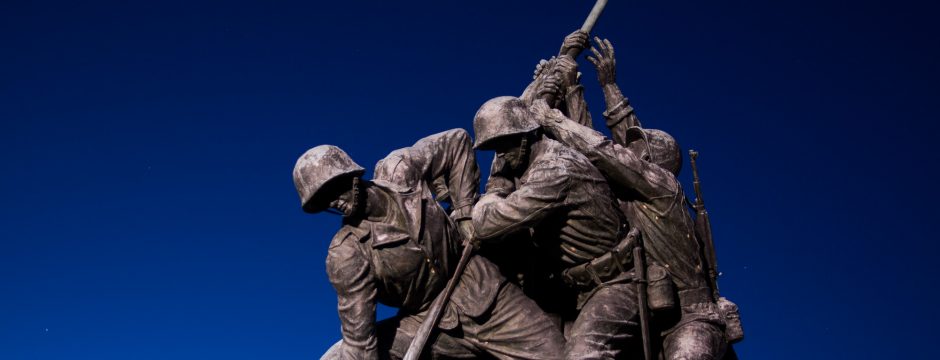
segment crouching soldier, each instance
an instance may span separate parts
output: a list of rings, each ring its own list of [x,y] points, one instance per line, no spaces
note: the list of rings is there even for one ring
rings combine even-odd
[[[470,235],[470,212],[478,192],[479,172],[467,133],[462,130],[452,130],[424,138],[411,147],[394,151],[377,164],[372,182],[361,178],[365,171],[336,146],[323,145],[310,149],[299,158],[292,174],[304,211],[314,213],[330,209],[343,213],[343,225],[330,244],[326,262],[328,275],[337,293],[343,343],[331,349],[330,356],[345,359],[402,358],[432,302],[445,286],[460,258],[462,238]],[[430,352],[435,357],[469,358],[486,354],[503,359],[552,359],[561,357],[563,337],[544,312],[516,286],[506,282],[494,264],[481,257],[470,259],[438,326],[440,332],[430,338]],[[443,179],[454,211],[449,217],[433,197],[435,179]],[[376,303],[399,308],[399,314],[392,318],[375,322]]]

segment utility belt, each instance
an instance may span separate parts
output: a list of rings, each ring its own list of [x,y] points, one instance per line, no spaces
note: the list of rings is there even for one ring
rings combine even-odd
[[[578,290],[590,290],[606,282],[616,279],[622,274],[629,274],[629,279],[633,279],[633,263],[632,250],[639,243],[639,229],[632,228],[623,239],[608,252],[588,262],[563,270],[561,276],[564,283],[571,288]]]
[[[562,270],[561,277],[564,283],[571,288],[584,292],[590,291],[607,282],[617,279],[623,281],[636,281],[632,251],[641,242],[639,230],[633,227],[611,251],[588,262]],[[661,265],[654,263],[648,263],[646,274],[648,306],[653,311],[658,311],[673,308],[677,305],[685,305],[714,302],[709,287],[678,291],[667,270]]]
[[[563,270],[561,276],[564,283],[571,288],[586,293],[587,297],[599,286],[616,279],[623,281],[646,281],[647,307],[652,311],[661,311],[677,307],[686,307],[698,304],[713,304],[722,323],[727,341],[732,344],[741,341],[744,336],[738,306],[724,297],[715,298],[709,286],[678,291],[666,268],[655,263],[648,263],[645,279],[637,279],[634,270],[633,248],[642,246],[639,231],[633,227],[615,247],[608,252],[586,263]]]

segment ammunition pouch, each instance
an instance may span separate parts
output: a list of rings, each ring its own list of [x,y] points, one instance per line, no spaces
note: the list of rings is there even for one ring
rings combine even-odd
[[[717,302],[719,313],[725,323],[725,335],[729,344],[733,344],[742,340],[744,336],[743,328],[741,323],[739,309],[737,305],[724,297],[719,297]]]
[[[681,306],[686,306],[703,303],[712,303],[714,302],[711,289],[707,287],[701,287],[703,288],[698,288],[682,290],[678,292],[679,301]]]
[[[657,311],[674,308],[676,304],[675,299],[676,297],[675,286],[669,274],[664,267],[657,264],[650,264],[647,268],[647,280],[648,284],[647,288],[648,304],[649,309],[653,311]]]
[[[633,266],[632,249],[636,246],[639,231],[634,228],[610,251],[586,263],[571,267],[562,271],[561,275],[565,285],[578,290],[589,290],[606,282],[616,279],[622,274],[629,274],[632,280],[632,271],[628,272]]]

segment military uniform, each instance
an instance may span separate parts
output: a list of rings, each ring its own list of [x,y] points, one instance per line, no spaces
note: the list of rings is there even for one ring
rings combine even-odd
[[[500,173],[493,174],[487,183],[516,184],[513,189],[489,187],[489,191],[473,209],[473,223],[477,238],[486,243],[514,233],[531,231],[540,253],[535,257],[557,280],[565,269],[588,262],[610,251],[624,236],[624,221],[606,181],[598,170],[581,154],[554,140],[543,138],[531,145],[531,161],[519,179],[500,179]],[[580,309],[568,332],[565,356],[570,359],[595,358],[614,358],[628,347],[631,339],[638,336],[635,287],[630,283],[630,274],[614,272],[591,286],[577,289],[577,304]],[[562,296],[556,292],[553,297]]]
[[[339,313],[342,325],[343,342],[338,350],[344,359],[402,358],[434,298],[439,294],[452,274],[461,253],[461,238],[453,219],[467,219],[478,190],[479,175],[468,134],[462,130],[452,130],[424,138],[411,147],[394,151],[377,164],[373,182],[389,205],[382,221],[347,220],[331,242],[326,262],[328,275],[337,292]],[[434,357],[473,358],[485,353],[498,358],[551,359],[559,356],[563,339],[548,317],[514,285],[507,283],[494,264],[481,257],[472,257],[445,310],[437,332],[428,340]],[[454,209],[451,219],[434,200],[431,181],[444,178]],[[376,302],[399,308],[399,314],[392,318],[375,323]]]
[[[693,224],[686,205],[684,191],[673,173],[657,165],[639,158],[630,150],[605,138],[602,134],[567,119],[558,112],[549,110],[543,106],[543,128],[561,142],[585,154],[605,176],[621,201],[621,208],[631,225],[641,231],[645,249],[651,264],[662,266],[670,276],[678,291],[679,309],[672,313],[659,314],[655,325],[662,331],[664,351],[667,359],[716,359],[721,357],[726,347],[723,331],[723,325],[709,287],[700,245],[694,236]]]

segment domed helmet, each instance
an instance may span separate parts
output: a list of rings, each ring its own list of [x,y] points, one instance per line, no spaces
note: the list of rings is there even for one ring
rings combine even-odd
[[[682,155],[680,147],[673,137],[664,131],[656,129],[646,129],[639,127],[631,127],[626,131],[625,138],[625,147],[634,141],[641,140],[645,141],[650,159],[647,161],[654,163],[678,176],[681,169],[682,161]]]
[[[521,99],[510,96],[501,96],[489,100],[482,105],[474,117],[474,128],[475,138],[474,149],[485,149],[492,144],[495,139],[507,136],[527,133],[540,128],[538,122],[533,118],[526,104]]]
[[[320,145],[305,152],[297,161],[293,170],[293,180],[297,191],[300,197],[303,210],[309,213],[315,213],[323,210],[323,201],[317,197],[321,197],[325,194],[323,190],[331,181],[349,176],[362,176],[365,170],[351,159],[342,149],[332,145]]]

